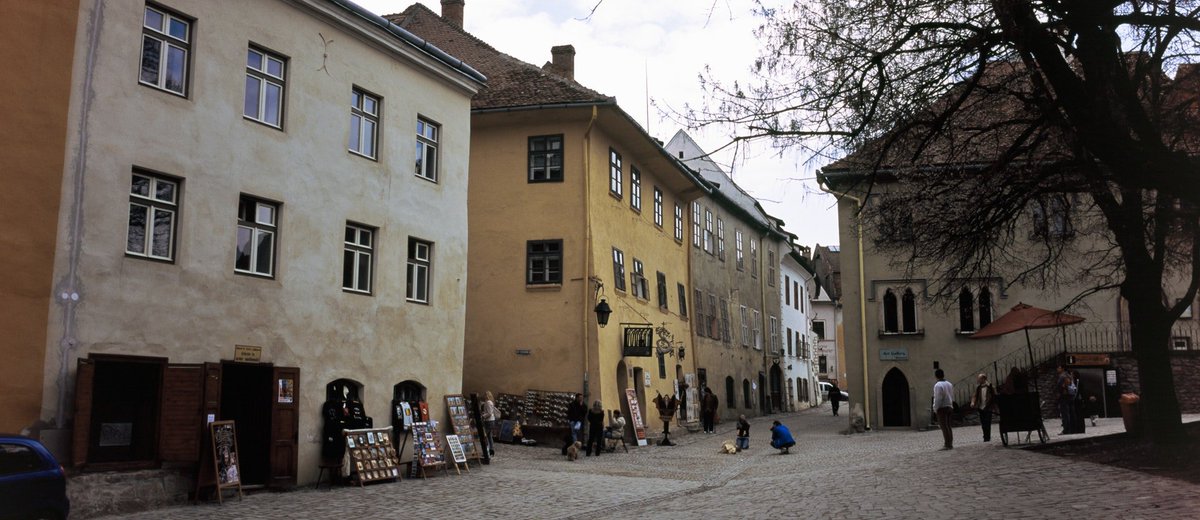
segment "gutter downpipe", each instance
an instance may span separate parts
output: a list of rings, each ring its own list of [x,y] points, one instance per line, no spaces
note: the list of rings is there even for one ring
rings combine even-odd
[[[861,217],[856,215],[855,220],[855,228],[857,252],[858,290],[859,295],[860,340],[862,345],[863,381],[864,423],[866,431],[871,429],[871,415],[869,387],[869,371],[868,360],[865,294],[865,281],[863,251],[863,243]],[[863,208],[863,200],[847,193],[837,193],[826,187],[824,183],[818,182],[819,188],[826,193],[851,199],[857,204],[860,214]]]
[[[592,255],[593,236],[590,199],[591,143],[591,133],[598,116],[597,106],[593,104],[591,117],[584,134],[584,146],[583,205],[585,216],[585,238],[583,246],[583,256],[585,263],[585,274],[583,288],[582,322],[583,326],[583,392],[586,402],[590,401],[588,376],[590,368],[589,362],[590,348],[590,314],[593,307],[598,302],[592,302],[596,293],[592,286],[594,267]],[[597,342],[599,350],[599,331],[597,331]]]

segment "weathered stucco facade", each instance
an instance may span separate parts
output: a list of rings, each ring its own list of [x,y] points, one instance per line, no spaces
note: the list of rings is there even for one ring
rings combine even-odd
[[[0,364],[0,393],[7,401],[0,409],[0,431],[17,432],[33,427],[41,415],[43,372],[50,301],[54,294],[52,271],[56,254],[57,227],[62,184],[73,57],[75,53],[75,29],[79,8],[77,2],[6,2],[0,28],[9,44],[0,48],[0,57],[9,69],[0,92],[0,113],[6,114],[0,128],[0,155],[5,158],[3,181],[6,188],[0,195],[1,248],[8,252],[0,257],[0,331],[0,350],[6,362]]]
[[[467,172],[470,135],[469,98],[481,86],[482,75],[423,51],[376,21],[332,1],[238,1],[153,3],[155,8],[188,24],[184,92],[139,82],[146,3],[88,1],[80,12],[70,119],[73,130],[67,152],[54,279],[63,292],[79,296],[51,302],[42,417],[72,417],[76,360],[101,355],[155,357],[171,364],[223,363],[230,370],[237,345],[260,348],[260,363],[249,365],[299,368],[292,395],[267,383],[279,403],[293,403],[297,427],[292,484],[316,479],[326,384],[344,378],[361,385],[360,399],[377,426],[388,426],[394,384],[413,380],[424,386],[432,417],[443,418],[442,395],[460,391],[467,260]],[[129,188],[136,174],[175,187],[174,222],[153,232],[171,250],[157,258],[131,251],[131,204],[142,204]],[[282,59],[282,116],[277,126],[245,117],[248,50]],[[351,153],[352,93],[356,89],[377,99],[377,143],[371,153]],[[368,285],[347,291],[343,277],[349,224],[371,232]],[[414,175],[414,145],[419,117],[438,125],[436,182]],[[252,274],[236,264],[239,232],[269,220],[272,248],[256,248]],[[428,246],[428,293],[414,298],[405,290],[413,240]],[[240,216],[238,204],[250,200],[253,217]],[[242,460],[262,455],[242,449]]]

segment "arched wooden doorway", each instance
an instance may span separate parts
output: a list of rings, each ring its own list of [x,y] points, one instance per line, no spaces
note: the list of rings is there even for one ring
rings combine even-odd
[[[773,364],[770,369],[770,399],[768,412],[773,413],[783,411],[783,387],[782,383],[783,375],[781,367],[777,364]]]
[[[911,418],[909,384],[906,377],[900,369],[895,367],[887,372],[882,383],[881,402],[883,409],[883,427],[904,427],[911,426]]]

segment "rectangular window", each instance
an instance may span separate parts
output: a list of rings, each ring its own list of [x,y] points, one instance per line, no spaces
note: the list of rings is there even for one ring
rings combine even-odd
[[[707,336],[707,330],[705,317],[703,292],[697,288],[694,292],[694,303],[696,314],[694,327],[700,337]]]
[[[423,118],[418,117],[416,125],[415,176],[437,183],[438,177],[437,171],[438,161],[438,145],[440,133],[440,125]]]
[[[750,345],[751,341],[749,321],[749,316],[747,307],[743,305],[739,307],[740,312],[741,326],[741,345],[745,347]]]
[[[699,202],[692,202],[692,241],[694,247],[701,247],[701,210]]]
[[[676,241],[681,242],[683,241],[683,211],[681,206],[677,203],[674,206],[674,237]]]
[[[408,243],[408,253],[406,283],[406,297],[408,301],[423,303],[429,303],[429,297],[431,262],[431,258],[433,243],[410,237]]]
[[[686,296],[686,289],[682,283],[677,284],[677,289],[679,305],[679,314],[682,319],[687,319],[688,316],[688,312]]]
[[[818,357],[819,373],[827,373],[827,358],[825,355],[821,355]]]
[[[761,313],[757,310],[752,310],[753,318],[752,322],[753,332],[753,346],[757,349],[761,349],[762,345],[761,317]]]
[[[769,316],[769,322],[770,334],[768,346],[771,352],[776,354],[780,352],[779,329],[778,317],[773,316]]]
[[[792,304],[795,310],[800,310],[801,299],[798,285],[798,281],[793,281],[793,293],[795,297]]]
[[[768,278],[767,280],[768,286],[774,287],[775,285],[776,268],[775,267],[775,251],[772,249],[768,249],[768,257],[767,261],[768,273]]]
[[[812,324],[812,328],[815,335],[817,336],[818,340],[825,340],[825,325],[824,321],[814,320]]]
[[[744,255],[742,235],[741,230],[735,230],[735,252],[736,268],[739,270],[744,270]]]
[[[192,31],[192,20],[174,12],[156,6],[146,5],[144,9],[143,32],[139,82],[145,85],[186,96]]]
[[[788,357],[793,356],[793,330],[789,327],[786,329],[787,349],[787,353]]]
[[[758,272],[757,241],[754,239],[749,240],[750,248],[750,272],[752,278],[757,278]]]
[[[623,197],[623,183],[622,158],[620,154],[610,147],[610,193],[619,199]]]
[[[656,186],[653,189],[653,193],[654,201],[653,199],[654,222],[657,227],[662,228],[663,224],[663,194],[660,188]]]
[[[785,274],[784,278],[784,282],[783,286],[785,290],[785,301],[784,306],[791,306],[791,285],[790,276]]]
[[[641,177],[640,171],[635,167],[631,167],[630,186],[631,186],[630,197],[630,205],[633,210],[640,212],[642,208]]]
[[[376,151],[377,145],[377,131],[380,117],[381,99],[357,88],[352,88],[351,126],[349,142],[349,151],[373,159],[377,157]]]
[[[563,258],[562,245],[562,240],[539,240],[527,242],[527,276],[526,283],[530,285],[553,284],[562,284],[562,262]]]
[[[632,292],[635,297],[641,299],[648,299],[648,282],[644,275],[644,263],[634,257],[633,262],[633,269],[631,275]]]
[[[661,272],[657,272],[656,275],[657,284],[656,285],[659,307],[664,310],[669,309],[668,305],[667,286],[665,274]]]
[[[244,195],[240,197],[238,210],[237,246],[235,262],[235,272],[270,277],[274,275],[274,260],[276,248],[278,204]]]
[[[731,343],[731,332],[729,311],[727,299],[721,298],[719,303],[721,318],[721,338],[723,342],[727,344]]]
[[[178,211],[179,182],[167,178],[135,170],[131,180],[126,254],[167,261],[174,261],[176,218]]]
[[[625,275],[624,256],[622,251],[614,247],[612,250],[613,262],[614,288],[625,292],[626,288]]]
[[[374,239],[375,229],[355,224],[347,223],[345,228],[344,247],[343,288],[348,291],[370,294],[372,290]]]
[[[717,226],[717,255],[720,261],[725,261],[725,237],[723,221],[720,217],[716,219]]]
[[[704,251],[711,255],[714,253],[714,224],[712,212],[706,207],[704,213],[705,215],[703,241],[703,247]]]
[[[247,59],[244,104],[244,116],[249,119],[281,129],[284,103],[286,58],[251,46],[247,52]]]
[[[528,156],[529,182],[561,182],[563,178],[563,135],[536,136],[528,138]]]

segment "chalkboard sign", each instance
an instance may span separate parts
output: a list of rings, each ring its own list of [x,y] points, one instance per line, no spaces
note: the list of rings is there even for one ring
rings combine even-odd
[[[212,421],[208,426],[209,443],[205,446],[205,456],[201,463],[199,473],[196,480],[196,490],[195,499],[200,500],[200,489],[207,487],[215,488],[218,501],[223,504],[222,491],[226,489],[236,489],[240,500],[242,493],[240,478],[239,455],[234,421],[225,421]]]

